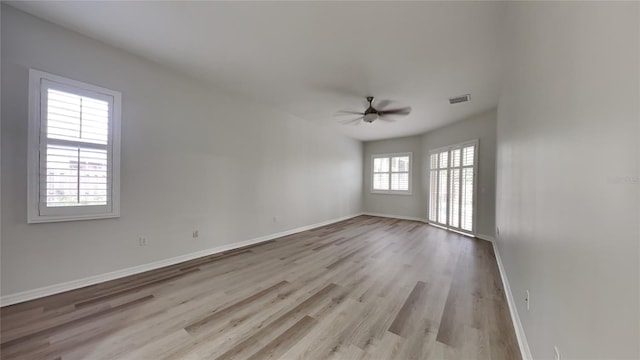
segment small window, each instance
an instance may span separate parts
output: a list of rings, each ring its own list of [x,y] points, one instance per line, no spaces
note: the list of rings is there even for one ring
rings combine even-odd
[[[372,156],[372,193],[399,194],[411,194],[411,153],[404,153],[400,154],[385,154]]]
[[[121,94],[118,92],[31,69],[30,73],[29,154],[28,223],[107,218],[119,216],[119,174]]]

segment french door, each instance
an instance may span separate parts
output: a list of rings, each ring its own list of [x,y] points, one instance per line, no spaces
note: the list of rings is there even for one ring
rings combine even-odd
[[[477,152],[478,144],[477,140],[470,142],[458,144],[443,148],[432,150],[430,154],[430,165],[429,222],[458,231],[475,234],[475,209],[477,162]]]

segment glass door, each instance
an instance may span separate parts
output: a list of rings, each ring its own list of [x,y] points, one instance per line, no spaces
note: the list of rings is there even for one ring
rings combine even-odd
[[[477,161],[477,141],[460,144],[430,151],[429,222],[455,230],[473,234],[475,230],[475,184]]]

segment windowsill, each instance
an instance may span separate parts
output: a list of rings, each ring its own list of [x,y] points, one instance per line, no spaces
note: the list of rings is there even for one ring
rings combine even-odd
[[[27,224],[41,223],[62,222],[74,221],[103,219],[116,218],[120,217],[119,213],[97,213],[99,214],[76,215],[59,215],[41,216],[29,217]]]
[[[412,192],[408,191],[391,191],[377,190],[373,190],[372,189],[371,194],[388,195],[403,195],[408,196],[412,195]]]

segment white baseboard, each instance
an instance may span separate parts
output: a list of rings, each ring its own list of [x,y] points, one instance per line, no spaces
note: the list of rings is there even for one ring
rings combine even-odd
[[[481,234],[476,234],[475,237],[484,240],[491,242],[493,247],[501,278],[507,299],[511,317],[516,334],[521,354],[523,360],[533,360],[527,340],[515,305],[515,301],[504,268],[494,237],[492,236]],[[414,217],[409,217],[387,214],[369,213],[365,212],[363,215],[375,216],[399,219],[419,221],[429,224],[428,220]],[[430,225],[441,228],[444,230],[454,231],[435,224],[430,224]],[[473,236],[473,235],[461,233],[461,234],[469,236]]]
[[[481,234],[477,234],[474,236],[480,239],[485,240],[490,242],[494,242],[495,240],[496,239],[492,236]]]
[[[412,217],[396,215],[386,214],[365,212],[361,215],[366,215],[370,216],[381,217],[397,219],[406,220],[417,221],[426,223],[428,221],[425,219],[416,217]]]
[[[525,333],[520,320],[515,302],[504,267],[500,255],[496,242],[491,239],[495,255],[506,296],[512,320],[516,334],[521,354],[523,360],[533,360]]]
[[[89,277],[8,295],[0,296],[0,306],[5,306],[56,294],[144,272],[172,265],[210,255],[268,241],[274,239],[353,218],[362,215],[366,215],[399,219],[417,221],[427,223],[427,219],[386,214],[372,213],[359,213],[289,230],[240,242],[220,246],[163,260]],[[515,304],[515,302],[494,237],[486,235],[477,234],[478,238],[492,242],[494,251],[513,323],[523,360],[533,360]]]
[[[64,292],[140,273],[176,264],[194,259],[259,243],[271,240],[304,231],[338,222],[362,215],[361,213],[351,215],[332,219],[314,224],[256,238],[248,240],[220,246],[146,264],[75,280],[34,289],[12,294],[0,296],[0,306],[6,306]]]

